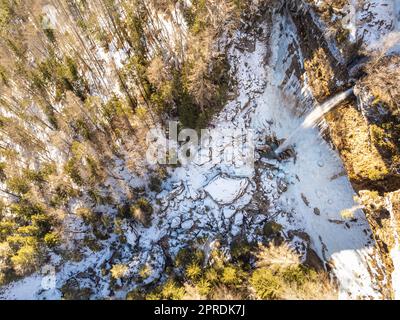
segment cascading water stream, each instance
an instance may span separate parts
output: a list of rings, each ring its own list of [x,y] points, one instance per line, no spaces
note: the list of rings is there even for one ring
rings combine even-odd
[[[297,136],[301,134],[301,131],[308,129],[315,126],[323,116],[348,98],[354,93],[353,88],[350,89],[335,96],[316,108],[307,116],[302,124],[288,137],[284,143],[275,150],[275,154],[278,155],[283,152],[290,147],[297,137]]]

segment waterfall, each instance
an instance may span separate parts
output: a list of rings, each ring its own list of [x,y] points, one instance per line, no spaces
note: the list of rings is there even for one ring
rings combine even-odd
[[[353,93],[353,87],[351,89],[336,95],[321,105],[317,106],[305,119],[301,125],[297,128],[275,152],[278,155],[290,147],[290,146],[301,133],[301,131],[308,129],[315,126],[319,121],[322,117],[345,100],[350,97]]]

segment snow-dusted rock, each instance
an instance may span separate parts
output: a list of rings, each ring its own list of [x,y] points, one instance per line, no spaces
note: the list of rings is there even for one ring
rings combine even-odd
[[[181,219],[178,217],[176,217],[172,219],[171,224],[171,228],[175,228],[179,227],[181,223]]]
[[[219,176],[211,182],[204,188],[207,193],[212,197],[214,201],[221,205],[225,205],[233,203],[236,200],[243,196],[249,183],[249,180],[245,178],[241,179],[236,179],[225,177]]]
[[[193,227],[194,223],[192,220],[189,220],[185,221],[183,224],[182,222],[181,228],[185,230],[189,230]]]

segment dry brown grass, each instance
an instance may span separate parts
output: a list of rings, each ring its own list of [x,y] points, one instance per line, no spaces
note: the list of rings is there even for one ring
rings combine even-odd
[[[206,300],[206,297],[200,294],[197,288],[194,286],[186,283],[184,286],[185,290],[185,294],[183,298],[183,300]]]
[[[400,235],[400,189],[399,191],[393,192],[389,197],[392,204],[393,209],[392,207],[393,214],[395,221],[397,229],[396,232],[397,230],[398,235]]]
[[[338,292],[337,288],[325,274],[319,274],[313,281],[309,281],[305,282],[302,286],[294,285],[289,285],[283,288],[282,299],[287,300],[338,300]]]
[[[376,102],[382,102],[389,107],[393,115],[400,116],[400,110],[400,56],[393,55],[395,56],[387,56],[373,61],[364,67],[368,74],[365,78],[363,78],[359,85],[365,88],[376,98]]]
[[[390,255],[390,251],[395,245],[395,235],[389,213],[386,209],[386,197],[378,195],[378,192],[374,192],[367,190],[362,190],[360,194],[358,201],[363,205],[365,214],[371,228],[373,232],[378,251],[384,265],[385,272],[388,276],[392,273],[394,268],[392,259]],[[384,287],[383,291],[387,297],[391,297],[390,287]]]
[[[234,291],[226,286],[222,285],[221,285],[214,288],[212,294],[211,293],[212,300],[220,300],[218,301],[227,300],[244,300],[248,297],[244,297],[240,292]]]
[[[362,115],[356,108],[350,104],[342,108],[334,111],[326,117],[330,128],[331,137],[334,143],[340,152],[350,179],[361,188],[365,187],[374,182],[384,179],[389,173],[385,163],[375,146],[371,144],[369,127]]]
[[[285,243],[279,246],[272,244],[267,248],[263,246],[260,246],[260,250],[257,256],[257,267],[261,268],[265,267],[278,266],[284,268],[300,265],[300,256],[287,244]]]
[[[323,100],[331,94],[331,88],[334,78],[334,74],[333,70],[329,64],[329,60],[323,48],[320,48],[314,52],[312,58],[304,62],[305,71],[307,72],[308,82],[312,89],[314,94],[315,98],[319,101]]]

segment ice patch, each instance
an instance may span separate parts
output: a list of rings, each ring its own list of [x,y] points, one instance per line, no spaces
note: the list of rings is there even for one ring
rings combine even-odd
[[[239,198],[243,195],[249,183],[248,179],[234,179],[222,177],[218,177],[213,181],[209,185],[205,187],[205,191],[209,193],[212,198],[218,203],[222,205],[230,204]]]

